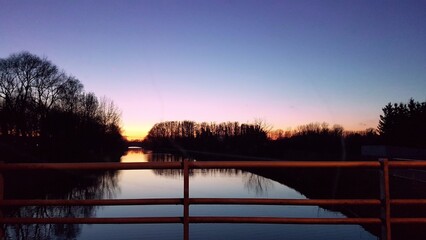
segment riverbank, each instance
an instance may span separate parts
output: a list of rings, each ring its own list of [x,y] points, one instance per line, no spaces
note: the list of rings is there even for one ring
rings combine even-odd
[[[47,148],[40,145],[37,138],[4,137],[0,137],[0,162],[19,163],[58,162],[118,162],[127,149],[124,144],[124,142],[113,147],[101,147],[97,146],[92,147],[88,146],[84,148],[78,148],[74,146],[63,146],[59,148]]]

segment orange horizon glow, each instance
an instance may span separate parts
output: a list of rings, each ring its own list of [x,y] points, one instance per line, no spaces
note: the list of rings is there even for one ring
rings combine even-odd
[[[126,139],[130,141],[139,140],[143,140],[146,136],[153,125],[152,126],[148,125],[124,125],[122,128],[122,134]]]
[[[345,131],[363,131],[369,128],[373,128],[376,129],[378,123],[378,119],[377,121],[371,121],[370,123],[361,125],[359,124],[346,124],[332,123],[324,121],[314,121],[308,122],[301,124],[293,124],[289,126],[272,126],[271,131],[281,129],[285,131],[290,130],[295,130],[299,126],[301,126],[312,123],[322,123],[324,122],[328,124],[331,129],[335,125],[339,125],[343,127]],[[155,123],[151,125],[144,124],[146,125],[136,126],[138,125],[124,126],[123,129],[123,135],[127,140],[131,141],[138,140],[142,140],[146,137],[148,133]]]
[[[123,112],[123,135],[129,140],[139,140],[144,139],[152,127],[157,123],[168,121],[193,121],[198,123],[207,122],[219,123],[226,122],[252,123],[259,121],[265,124],[268,130],[274,130],[281,129],[285,131],[298,129],[296,127],[313,123],[327,123],[331,129],[334,125],[339,125],[348,131],[361,131],[371,128],[376,128],[378,124],[381,111],[380,106],[369,109],[362,106],[343,107],[339,105],[335,106],[331,106],[325,102],[319,101],[313,102],[307,101],[289,104],[285,102],[277,101],[272,104],[268,104],[266,100],[260,100],[256,103],[243,104],[238,102],[239,98],[231,95],[228,101],[218,99],[221,102],[216,103],[209,100],[204,108],[197,105],[203,98],[188,99],[187,101],[181,101],[178,97],[168,99],[169,103],[165,103],[160,110],[156,108],[151,109],[141,108],[131,105],[130,101],[126,104],[119,104],[126,108]],[[148,106],[153,107],[159,102],[154,101]],[[150,113],[154,111],[161,111],[161,114]]]

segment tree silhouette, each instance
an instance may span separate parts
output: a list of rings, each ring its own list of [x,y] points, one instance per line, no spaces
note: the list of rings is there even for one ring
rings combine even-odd
[[[94,93],[85,93],[84,88],[79,80],[66,74],[45,58],[41,58],[28,52],[20,52],[0,60],[0,143],[26,147],[32,154],[36,153],[46,157],[46,153],[50,155],[61,154],[70,158],[75,153],[102,152],[123,147],[124,143],[121,133],[120,124],[120,113],[112,101],[105,98],[100,99],[96,97]]]
[[[385,144],[402,146],[419,147],[426,147],[426,102],[418,102],[411,98],[407,103],[388,103],[383,109],[383,115],[380,115],[380,119],[378,129],[380,135]]]
[[[285,131],[279,129],[274,131],[269,131],[269,129],[263,122],[258,121],[253,124],[241,124],[237,122],[209,123],[198,123],[187,121],[182,122],[176,121],[156,123],[149,132],[148,136],[144,140],[143,145],[153,150],[180,152],[186,154],[192,150],[217,154],[234,154],[270,158],[299,160],[334,160],[357,159],[361,158],[361,146],[367,144],[377,144],[379,141],[377,133],[374,129],[368,129],[364,131],[355,132],[345,131],[341,125],[334,125],[330,128],[327,123],[312,123],[299,126],[293,131],[289,130]]]
[[[191,121],[169,121],[155,124],[149,132],[144,142],[145,145],[153,149],[164,149],[182,151],[190,150],[209,151],[227,153],[242,153],[251,155],[260,153],[265,145],[267,140],[267,130],[264,124],[260,121],[250,124],[239,124],[238,122],[208,123],[198,123]]]

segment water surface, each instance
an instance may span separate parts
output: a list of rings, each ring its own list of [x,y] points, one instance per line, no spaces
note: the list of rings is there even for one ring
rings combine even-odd
[[[66,173],[78,179],[79,184],[72,184],[58,193],[54,193],[59,186],[63,187],[65,183],[51,182],[53,186],[44,191],[44,198],[86,199],[107,198],[125,199],[142,198],[183,198],[183,178],[181,170],[124,170],[105,173],[94,173],[90,176],[74,175],[77,173]],[[263,224],[190,224],[190,239],[332,239],[358,239],[377,239],[372,234],[357,225],[285,225]],[[274,198],[305,199],[304,195],[285,185],[255,174],[235,169],[221,170],[199,170],[191,170],[190,181],[190,197],[235,198]],[[183,233],[183,224],[157,224],[95,225],[69,225],[35,225],[19,227],[9,226],[7,230],[9,239],[79,239],[83,240],[104,239],[182,239]],[[157,206],[113,206],[91,207],[53,207],[49,208],[27,207],[11,211],[10,215],[23,216],[106,217],[150,217],[183,216],[183,209],[182,205],[161,205]],[[338,212],[334,212],[315,206],[274,206],[210,205],[192,205],[190,209],[190,216],[251,216],[274,217],[302,217],[341,218],[346,217]],[[121,158],[121,162],[174,161],[182,161],[182,158],[171,154],[156,154],[149,152],[144,152],[140,149],[131,149]],[[41,198],[32,196],[30,198]]]
[[[342,226],[297,225],[241,224],[190,224],[190,239],[197,239],[349,239],[377,239],[361,227],[356,225]],[[239,170],[233,169],[229,170],[193,170],[190,179],[190,197],[257,198],[280,198],[301,199],[305,198],[302,194],[284,185],[260,176]],[[128,170],[119,172],[117,198],[168,198],[183,198],[183,177],[180,170]],[[344,217],[342,214],[328,211],[316,206],[305,206],[301,207],[289,206],[256,206],[222,205],[192,205],[190,209],[190,216],[260,216],[283,217]],[[182,224],[161,224],[138,225],[84,225],[79,239],[172,239],[178,239],[182,237]],[[182,216],[183,206],[142,206],[140,207],[104,207],[96,212],[98,217],[138,216]],[[181,158],[170,154],[161,154],[145,153],[140,150],[132,150],[122,157],[121,162],[172,161],[181,161]]]

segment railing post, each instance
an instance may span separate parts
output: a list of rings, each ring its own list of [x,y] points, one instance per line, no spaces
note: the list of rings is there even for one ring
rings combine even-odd
[[[189,240],[189,168],[188,159],[184,159],[183,164],[184,185],[183,188],[183,198],[184,202],[183,207],[183,215],[184,235],[184,240]]]
[[[386,158],[381,158],[383,159],[379,159],[380,165],[381,163],[380,176],[380,188],[381,210],[381,218],[382,222],[381,229],[381,239],[384,240],[391,240],[391,226],[390,217],[391,219],[390,210],[390,203],[389,180],[389,168],[388,161],[390,161]]]
[[[4,181],[3,174],[4,173],[0,172],[0,200],[3,200],[4,198]],[[5,236],[5,232],[4,225],[0,225],[0,239],[3,240]],[[3,210],[0,206],[0,218],[3,218]],[[0,162],[0,164],[2,163],[4,162]]]

